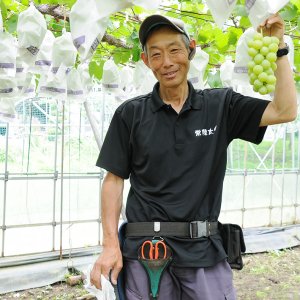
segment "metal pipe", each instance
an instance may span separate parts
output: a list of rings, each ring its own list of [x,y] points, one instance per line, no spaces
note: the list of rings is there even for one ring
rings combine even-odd
[[[55,229],[56,225],[55,218],[56,198],[56,190],[58,177],[57,162],[58,142],[58,124],[59,120],[58,115],[59,115],[58,110],[58,105],[56,105],[56,121],[55,138],[54,161],[53,172],[54,170],[53,177],[53,211],[52,209],[53,216],[52,221],[53,219],[52,236],[52,249],[54,252],[55,248]]]
[[[60,180],[61,184],[61,194],[60,201],[61,199],[60,208],[60,259],[62,259],[62,243],[63,221],[63,181],[64,175],[63,177],[64,171],[64,128],[65,108],[65,104],[63,100],[62,105],[62,132],[61,137],[62,135],[61,148],[61,176]]]
[[[17,224],[5,225],[5,229],[20,228],[33,227],[37,227],[48,226],[53,225],[53,222],[46,222],[42,223],[33,223],[21,224]],[[98,219],[86,219],[84,220],[79,220],[63,221],[62,224],[77,224],[88,223],[97,222],[100,220]],[[61,225],[61,222],[55,222],[55,226],[57,225]],[[3,226],[0,226],[1,229],[3,229]]]
[[[275,145],[272,148],[272,167],[273,171],[271,175],[271,182],[270,199],[269,217],[269,224],[270,226],[272,222],[272,218],[273,200],[273,190],[274,184],[275,166],[275,151],[277,139],[275,139],[274,143],[271,145]],[[275,133],[275,137],[277,136],[278,130],[278,126]]]
[[[286,125],[287,124],[283,125],[285,130],[284,129],[283,143],[282,160],[282,185],[281,202],[281,221],[280,223],[282,227],[283,221],[283,211],[284,195],[285,173],[285,169],[284,171],[285,165],[286,147],[286,129],[287,129]]]
[[[245,142],[244,147],[244,170],[243,185],[243,189],[242,206],[242,228],[244,225],[244,217],[246,209],[245,208],[245,199],[246,187],[247,169],[247,165],[248,147],[248,142]]]
[[[6,220],[6,208],[7,192],[8,172],[8,144],[9,138],[8,140],[9,132],[9,123],[7,123],[6,128],[6,137],[5,156],[5,161],[4,170],[6,175],[5,176],[4,182],[3,197],[3,205],[2,224],[2,242],[1,257],[4,257],[5,240]]]

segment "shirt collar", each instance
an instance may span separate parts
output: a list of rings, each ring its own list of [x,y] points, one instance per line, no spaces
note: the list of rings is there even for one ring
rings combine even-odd
[[[192,84],[188,80],[189,92],[188,97],[184,106],[187,107],[194,109],[199,110],[202,108],[202,102],[199,97],[196,97],[196,93],[194,88]],[[165,105],[166,105],[160,97],[159,94],[159,82],[157,82],[154,86],[151,98],[152,104],[151,102],[151,107],[153,112],[156,112]]]

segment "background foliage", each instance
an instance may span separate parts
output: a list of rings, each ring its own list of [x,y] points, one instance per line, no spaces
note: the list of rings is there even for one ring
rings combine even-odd
[[[234,62],[235,58],[235,51],[237,42],[242,33],[251,26],[245,7],[245,0],[238,0],[237,4],[232,14],[221,30],[215,23],[210,12],[205,5],[205,1],[201,0],[170,0],[159,6],[159,12],[172,17],[181,18],[186,24],[191,35],[196,41],[199,46],[210,55],[210,58],[206,74],[210,86],[214,87],[220,85],[219,74],[218,69],[224,61],[226,56],[230,56]],[[134,6],[131,8],[111,15],[110,22],[107,32],[111,39],[104,39],[99,45],[94,55],[90,64],[90,73],[98,79],[102,77],[103,64],[107,59],[112,57],[116,63],[123,64],[133,64],[139,60],[141,51],[138,38],[138,32],[141,21],[149,12],[138,6]],[[61,35],[62,29],[65,26],[69,31],[68,14],[72,6],[77,0],[33,0],[38,9],[46,5],[49,9],[43,10],[47,23],[49,29],[57,36]],[[286,34],[290,35],[294,41],[295,51],[295,79],[298,89],[300,89],[300,0],[290,0],[289,4],[284,7],[280,12],[286,24]],[[0,5],[5,29],[16,36],[16,28],[19,13],[27,8],[29,4],[30,0],[0,0]]]

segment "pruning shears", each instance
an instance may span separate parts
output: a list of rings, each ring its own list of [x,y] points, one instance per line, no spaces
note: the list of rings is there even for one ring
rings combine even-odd
[[[167,256],[167,248],[165,242],[160,240],[147,240],[142,244],[141,251],[141,255],[143,259],[146,259],[155,260],[163,258],[164,260]]]

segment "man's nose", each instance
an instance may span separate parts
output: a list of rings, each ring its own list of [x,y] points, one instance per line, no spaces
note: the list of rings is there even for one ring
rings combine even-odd
[[[173,62],[170,55],[167,53],[163,56],[163,65],[164,67],[168,67],[172,65],[173,63]]]

